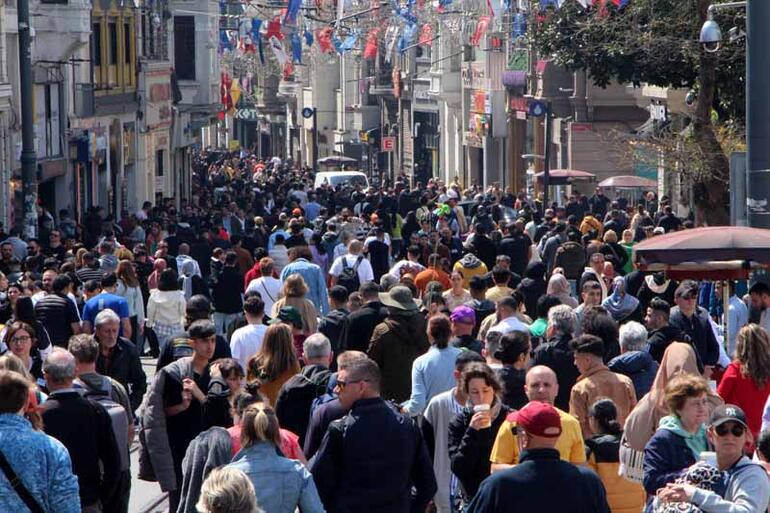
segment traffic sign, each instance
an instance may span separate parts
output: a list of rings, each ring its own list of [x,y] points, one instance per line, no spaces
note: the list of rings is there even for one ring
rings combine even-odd
[[[395,148],[396,137],[392,136],[385,136],[381,138],[381,152],[394,152]]]
[[[302,109],[302,114],[303,118],[308,119],[312,117],[313,117],[315,109],[310,107],[306,107]]]
[[[529,115],[536,117],[541,117],[545,115],[547,108],[545,102],[539,101],[531,101],[529,105]]]
[[[234,118],[244,120],[257,120],[258,116],[257,110],[253,108],[245,108],[241,109],[234,109]]]

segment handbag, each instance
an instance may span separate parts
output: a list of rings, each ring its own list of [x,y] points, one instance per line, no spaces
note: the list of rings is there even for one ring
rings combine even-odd
[[[27,489],[17,475],[1,451],[0,452],[0,467],[14,490],[32,513],[45,513],[45,511]]]
[[[628,444],[625,433],[621,437],[619,452],[619,457],[620,463],[618,471],[619,475],[625,479],[632,482],[641,484],[643,483],[644,471],[643,465],[644,459],[644,452],[635,450]]]

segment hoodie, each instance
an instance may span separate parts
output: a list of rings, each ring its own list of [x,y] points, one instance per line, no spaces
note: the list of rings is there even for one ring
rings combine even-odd
[[[726,489],[723,497],[713,491],[696,488],[690,501],[704,512],[713,513],[739,513],[762,512],[767,511],[770,500],[770,483],[766,471],[759,465],[754,463],[744,455],[735,465],[726,471],[727,475]]]
[[[659,329],[653,331],[648,334],[648,340],[644,350],[650,354],[660,364],[667,347],[673,342],[684,342],[692,345],[689,336],[676,327],[667,325]],[[703,372],[703,365],[696,350],[697,365],[700,372]]]
[[[468,253],[462,257],[459,261],[455,263],[453,270],[459,272],[463,277],[463,288],[467,289],[469,288],[470,280],[475,276],[484,276],[488,271],[487,267],[477,256],[472,253]]]
[[[613,372],[628,376],[633,382],[637,399],[641,399],[650,389],[656,375],[659,365],[647,351],[631,351],[622,354],[612,359],[608,364],[608,368]]]
[[[541,296],[546,294],[547,288],[547,284],[545,280],[546,268],[546,264],[539,262],[532,262],[527,267],[519,288],[523,295],[525,300],[526,312],[530,317],[535,318],[537,301]]]
[[[426,320],[420,312],[409,312],[390,308],[390,315],[374,329],[368,351],[369,357],[377,363],[382,373],[381,386],[381,395],[384,400],[395,400],[398,404],[408,400],[411,394],[411,374],[410,370],[415,359],[427,351],[429,347],[426,330]]]

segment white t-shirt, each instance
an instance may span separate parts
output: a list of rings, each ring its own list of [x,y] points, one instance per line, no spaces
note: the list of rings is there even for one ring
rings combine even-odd
[[[401,278],[403,268],[405,273],[413,273],[416,277],[416,274],[426,269],[422,264],[417,262],[413,262],[408,260],[402,260],[398,262],[390,269],[389,274],[399,279]]]
[[[274,304],[278,300],[281,286],[281,281],[271,276],[254,278],[249,284],[245,292],[253,292],[255,291],[259,293],[265,305],[264,312],[271,312]]]
[[[489,330],[489,332],[499,332],[503,334],[506,334],[513,331],[518,331],[522,332],[529,333],[529,329],[527,325],[519,320],[514,316],[512,316],[502,320]]]
[[[267,326],[262,324],[249,324],[234,331],[230,343],[231,353],[233,358],[239,361],[245,371],[247,367],[248,360],[259,351],[264,337],[267,330]]]
[[[343,259],[346,260],[348,267],[354,267],[360,255],[342,255],[334,261],[330,269],[329,274],[337,278],[343,272]],[[373,271],[370,262],[364,257],[363,257],[357,269],[359,280],[362,284],[368,281],[373,281],[374,279]]]

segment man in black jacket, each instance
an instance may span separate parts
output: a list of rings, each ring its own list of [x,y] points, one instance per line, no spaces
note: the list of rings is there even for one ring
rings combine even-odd
[[[300,446],[304,445],[305,435],[307,431],[312,403],[318,397],[325,393],[331,374],[329,367],[333,359],[333,352],[329,339],[321,333],[317,333],[308,337],[303,343],[303,356],[306,363],[300,373],[290,378],[281,388],[275,407],[276,414],[282,427],[298,435]]]
[[[688,335],[691,343],[700,361],[704,367],[710,367],[717,364],[719,357],[719,346],[711,326],[708,312],[697,304],[699,287],[697,282],[687,279],[678,286],[675,292],[675,300],[676,306],[671,309],[669,324]]]
[[[573,338],[576,321],[575,314],[568,305],[559,305],[550,309],[548,313],[548,320],[546,332],[547,342],[539,345],[534,352],[533,365],[544,365],[552,369],[558,377],[559,383],[559,391],[554,403],[556,407],[564,411],[569,411],[570,392],[580,374],[574,363],[574,353],[568,344]]]
[[[74,388],[76,362],[74,356],[64,349],[56,348],[47,357],[43,367],[44,377],[51,393],[43,406],[44,411],[42,415],[46,433],[62,442],[70,454],[74,474],[78,477],[82,511],[88,513],[102,512],[100,503],[107,503],[112,496],[120,476],[120,453],[113,431],[110,416],[102,406],[86,399]]]
[[[380,397],[380,370],[373,360],[367,358],[354,361],[338,372],[337,384],[340,404],[344,408],[350,408],[350,413],[342,419],[332,422],[319,450],[310,468],[320,496],[328,513],[356,511],[371,513],[404,513],[424,511],[437,489],[430,458],[419,428],[406,416],[397,411]]]
[[[147,379],[142,367],[137,348],[130,340],[118,336],[120,319],[111,309],[105,309],[98,313],[95,319],[95,338],[99,344],[100,349],[96,364],[96,369],[99,374],[108,376],[119,382],[129,393],[132,411],[136,411],[141,402],[147,387]]]
[[[346,320],[350,313],[346,307],[348,299],[348,291],[344,286],[336,285],[329,290],[329,299],[330,309],[329,313],[320,320],[318,327],[318,331],[327,337],[335,354],[340,352],[340,341]]]
[[[367,352],[372,334],[376,326],[387,317],[387,310],[379,300],[380,286],[373,282],[365,282],[359,288],[364,304],[360,309],[350,314],[345,321],[339,341],[339,351],[355,350],[363,352]]]
[[[213,320],[217,331],[217,335],[222,336],[226,333],[229,325],[236,320],[243,308],[242,298],[240,293],[243,289],[243,274],[239,271],[237,254],[233,251],[228,251],[225,256],[224,267],[212,286],[212,297],[215,311]]]
[[[671,307],[668,302],[661,298],[653,298],[649,303],[644,321],[648,334],[647,345],[643,348],[659,363],[660,363],[667,347],[673,342],[677,341],[682,342],[688,342],[689,338],[679,329],[669,324],[669,320]]]
[[[509,415],[509,419],[516,422],[518,442],[524,449],[520,455],[518,465],[495,473],[483,482],[467,510],[468,513],[500,513],[526,511],[538,511],[568,513],[610,513],[605,490],[599,476],[590,469],[561,460],[555,445],[562,430],[560,415],[554,407],[544,402],[532,401],[519,411]]]

